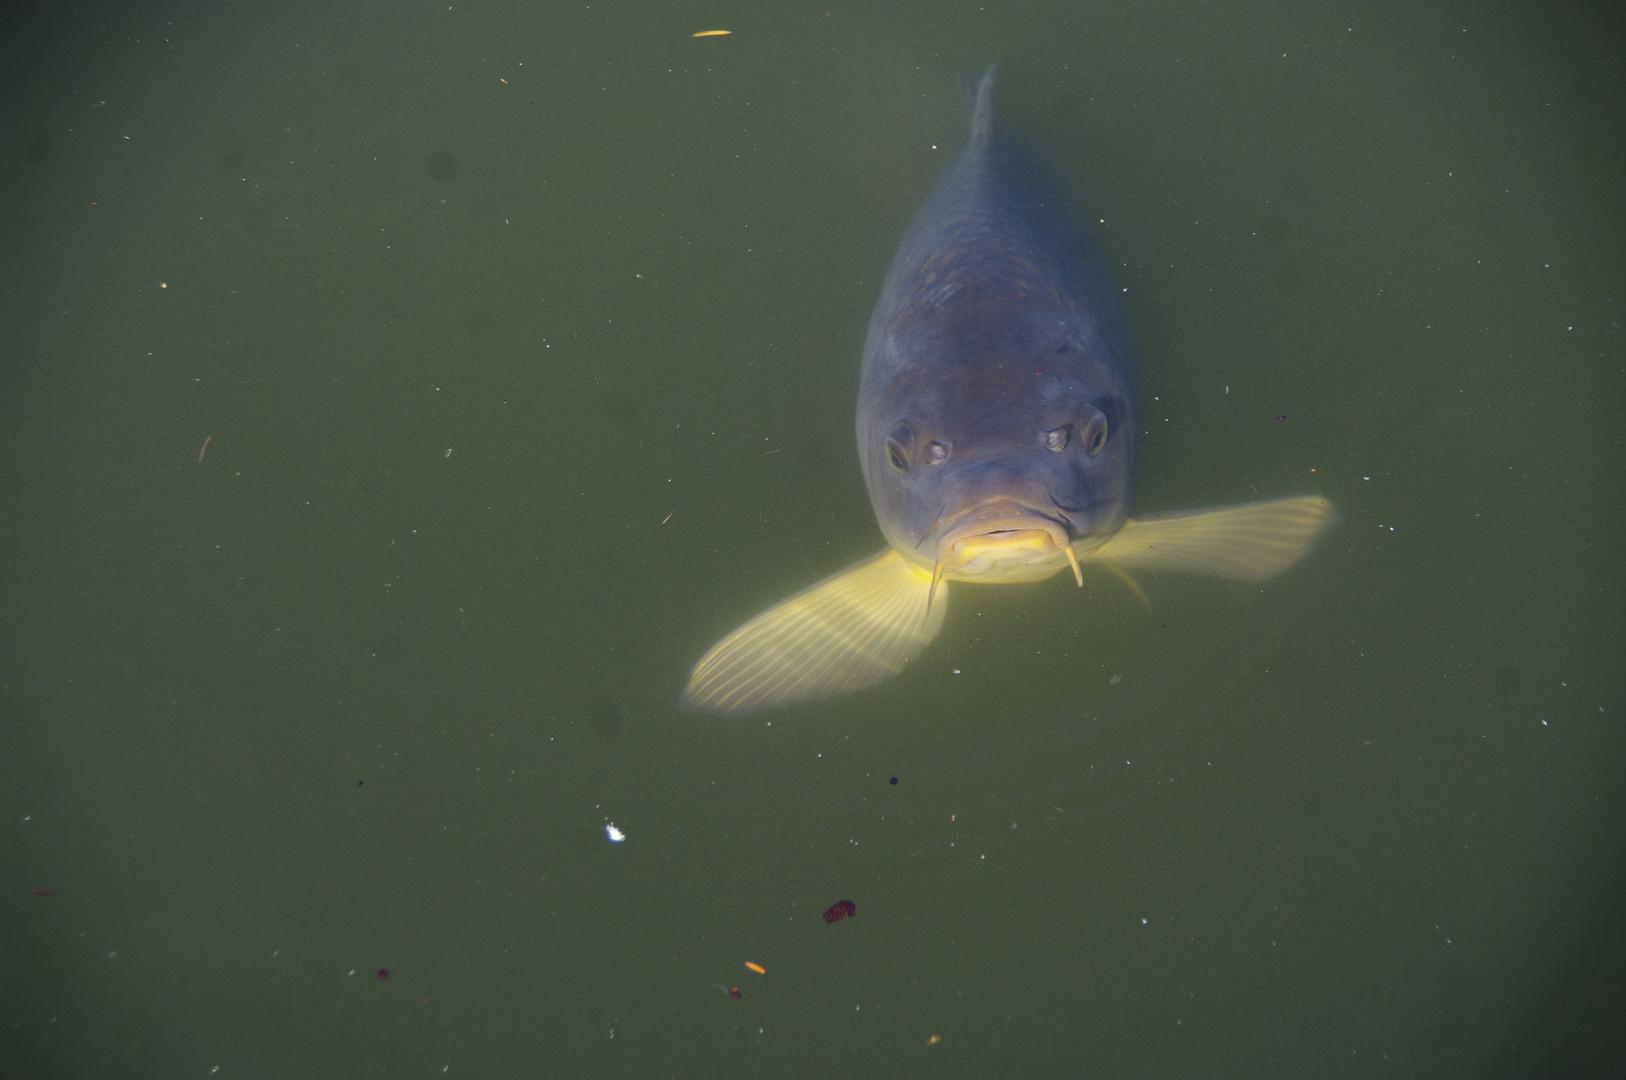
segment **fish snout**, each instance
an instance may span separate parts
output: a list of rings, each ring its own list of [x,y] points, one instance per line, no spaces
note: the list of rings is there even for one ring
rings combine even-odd
[[[1033,580],[1053,574],[1071,562],[1077,570],[1072,554],[1070,531],[1064,521],[1021,503],[987,503],[959,516],[945,527],[938,544],[937,559],[941,574],[972,580]]]

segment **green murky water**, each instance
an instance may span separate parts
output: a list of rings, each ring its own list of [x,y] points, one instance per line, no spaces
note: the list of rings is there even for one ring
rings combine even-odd
[[[6,17],[0,494],[0,1061],[13,1076],[696,1075],[1491,1076],[1604,1071],[1621,1057],[1623,680],[1621,440],[1626,150],[1618,15],[1542,6],[988,6],[593,5],[106,6]],[[1302,567],[1263,586],[1148,576],[1149,613],[1110,577],[963,593],[942,636],[909,676],[863,696],[737,722],[675,709],[689,664],[744,616],[880,546],[850,443],[860,341],[892,247],[964,128],[953,71],[1002,64],[1001,117],[1048,153],[1127,288],[1143,379],[1141,513],[1320,491],[1343,522]],[[844,898],[857,917],[827,927],[818,913]]]

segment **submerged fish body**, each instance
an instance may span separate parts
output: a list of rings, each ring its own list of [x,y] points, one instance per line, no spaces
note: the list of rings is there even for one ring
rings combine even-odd
[[[1112,534],[1122,523],[1132,473],[1134,416],[1127,357],[1110,288],[1074,218],[1025,147],[995,132],[992,120],[993,71],[967,88],[972,134],[919,210],[888,272],[866,341],[857,412],[858,448],[876,517],[888,542],[911,562],[954,579],[1004,581],[1047,576],[1068,566],[1067,551],[1074,538]]]
[[[925,648],[943,624],[951,581],[1002,583],[1042,579],[1068,568],[1082,585],[1082,564],[1097,563],[1115,572],[1139,595],[1128,569],[1169,569],[1262,581],[1298,561],[1333,518],[1330,504],[1315,496],[1134,520],[1126,516],[1133,475],[1135,416],[1127,344],[1109,280],[1063,201],[1024,148],[995,130],[992,110],[995,70],[965,84],[972,134],[917,213],[887,273],[866,339],[856,419],[860,461],[887,549],[773,606],[723,638],[696,664],[684,694],[686,707],[732,715],[852,692],[896,675]]]

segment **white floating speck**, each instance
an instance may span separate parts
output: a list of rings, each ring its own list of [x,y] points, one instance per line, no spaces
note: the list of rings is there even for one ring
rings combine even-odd
[[[616,844],[622,843],[626,839],[625,834],[612,823],[605,824],[605,833],[609,842]]]

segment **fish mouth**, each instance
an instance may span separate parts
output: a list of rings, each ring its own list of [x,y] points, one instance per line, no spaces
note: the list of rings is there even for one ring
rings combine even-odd
[[[1082,585],[1082,573],[1073,551],[1068,520],[1014,501],[997,501],[977,506],[944,525],[938,541],[932,584],[933,596],[939,580],[946,574],[965,579],[1004,580],[1042,577],[1054,572],[1057,555],[1064,555],[1074,574],[1076,584]]]

